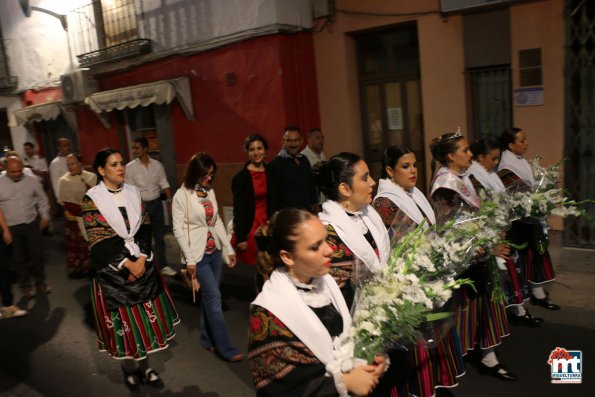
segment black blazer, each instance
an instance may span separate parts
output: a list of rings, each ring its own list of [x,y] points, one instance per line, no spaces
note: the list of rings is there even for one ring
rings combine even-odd
[[[272,211],[275,212],[283,208],[292,207],[312,211],[314,205],[318,203],[318,195],[315,187],[309,162],[304,155],[298,154],[297,161],[291,158],[278,156],[269,163],[269,167],[272,178],[272,185],[275,190],[276,206]]]
[[[255,213],[255,209],[254,188],[249,170],[246,168],[251,162],[247,162],[242,170],[233,177],[232,181],[232,185],[234,225],[234,230],[238,244],[239,243],[247,241],[248,235],[253,225]],[[267,218],[270,218],[276,205],[274,201],[274,195],[272,185],[272,179],[269,166],[265,163],[265,171],[267,179]]]

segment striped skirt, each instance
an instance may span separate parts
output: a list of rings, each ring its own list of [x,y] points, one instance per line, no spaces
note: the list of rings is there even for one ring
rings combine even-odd
[[[477,343],[481,349],[486,349],[500,344],[502,338],[509,335],[509,327],[506,314],[505,303],[493,301],[489,293],[485,293],[478,295],[474,294],[470,287],[464,286],[455,292],[454,299],[455,304],[455,324],[461,343],[463,354],[466,354],[468,350],[473,350]]]
[[[530,297],[525,275],[523,274],[521,266],[518,266],[516,262],[511,259],[507,259],[505,264],[506,266],[506,271],[501,282],[506,301],[506,306],[521,305]]]
[[[543,284],[554,280],[555,276],[552,263],[549,252],[547,250],[541,255],[536,248],[529,246],[529,247],[519,251],[520,260],[523,265],[525,279],[532,284]]]
[[[446,331],[435,331],[435,344],[429,346],[421,341],[409,351],[396,351],[390,352],[391,366],[373,393],[373,396],[407,397],[409,396],[430,397],[436,394],[436,388],[443,387],[450,388],[458,385],[458,378],[464,375],[465,371],[462,351],[456,330],[454,326],[449,326]]]
[[[166,288],[152,299],[132,306],[124,306],[111,311],[107,310],[102,295],[101,285],[93,278],[91,285],[91,297],[97,335],[98,347],[100,351],[106,351],[116,359],[132,359],[139,360],[145,358],[148,354],[168,347],[168,340],[174,337],[174,326],[180,321],[172,300]]]

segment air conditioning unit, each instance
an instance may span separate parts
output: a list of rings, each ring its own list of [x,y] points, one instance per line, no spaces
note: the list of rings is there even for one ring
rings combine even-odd
[[[74,71],[74,72],[65,74],[60,76],[63,99],[63,103],[70,103],[83,102],[86,97],[98,90],[97,83],[91,74],[89,69],[82,68]]]

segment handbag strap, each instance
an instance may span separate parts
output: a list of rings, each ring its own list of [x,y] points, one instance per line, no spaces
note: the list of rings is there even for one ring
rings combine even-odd
[[[190,235],[189,212],[189,204],[188,193],[186,190],[186,204],[187,202],[186,211],[186,218],[187,232],[188,244],[190,250]]]

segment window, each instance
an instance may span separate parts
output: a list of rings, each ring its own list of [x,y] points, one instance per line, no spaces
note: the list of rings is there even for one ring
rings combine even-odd
[[[72,42],[81,66],[86,67],[108,61],[112,61],[144,54],[151,51],[151,44],[150,40],[139,38],[139,17],[136,11],[135,0],[94,0],[93,2],[73,10],[69,18],[69,26],[72,26]]]
[[[135,9],[134,0],[100,0],[104,31],[105,44],[107,47],[124,43],[138,38],[136,14]]]
[[[519,77],[520,87],[535,86],[542,86],[542,71],[541,48],[537,48],[533,49],[519,50],[519,71],[520,75]]]

